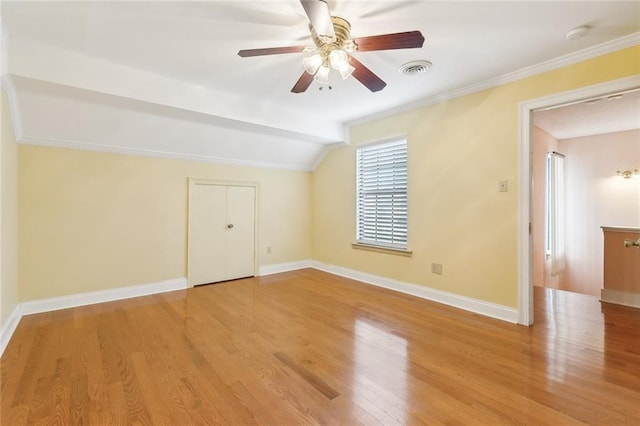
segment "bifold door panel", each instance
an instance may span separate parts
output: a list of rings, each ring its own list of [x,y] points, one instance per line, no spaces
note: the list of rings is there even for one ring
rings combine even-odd
[[[189,196],[189,260],[189,285],[197,285],[235,279],[254,275],[255,267],[255,187],[199,183],[191,184]]]

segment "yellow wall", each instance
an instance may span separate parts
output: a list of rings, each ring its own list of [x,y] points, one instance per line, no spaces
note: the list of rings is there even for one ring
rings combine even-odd
[[[18,243],[17,228],[18,215],[17,204],[17,146],[10,114],[8,99],[3,89],[0,111],[2,116],[0,150],[0,188],[1,192],[0,211],[0,331],[4,326],[9,316],[17,304],[18,298],[18,268],[17,247]]]
[[[313,176],[313,259],[326,263],[341,266],[512,307],[517,307],[517,274],[518,166],[518,104],[523,101],[640,73],[640,46],[617,52],[484,91],[420,109],[356,126],[351,133],[352,146],[330,152]],[[402,134],[408,135],[409,211],[409,247],[414,251],[411,258],[351,249],[355,234],[355,148],[361,144]],[[443,276],[433,275],[429,269],[432,262],[443,263]],[[498,193],[499,180],[509,180],[509,193]]]
[[[18,154],[19,172],[20,246],[19,299],[23,301],[154,282],[186,276],[187,210],[188,178],[259,182],[259,265],[265,265],[309,259],[311,250],[310,233],[311,177],[309,173],[142,157],[54,148],[20,145]],[[272,255],[266,253],[266,246],[272,246]]]
[[[23,301],[161,281],[186,276],[187,177],[259,182],[259,265],[265,265],[311,259],[513,307],[517,305],[518,102],[639,73],[640,47],[634,47],[575,65],[432,106],[357,126],[351,130],[353,146],[331,151],[314,174],[285,171],[21,145],[18,150],[19,260],[19,300]],[[355,145],[402,134],[409,135],[409,245],[414,252],[411,258],[351,249],[355,231]],[[442,277],[429,273],[431,261],[445,265]],[[509,193],[498,193],[498,181],[508,179]],[[266,246],[273,247],[272,255],[266,255]]]

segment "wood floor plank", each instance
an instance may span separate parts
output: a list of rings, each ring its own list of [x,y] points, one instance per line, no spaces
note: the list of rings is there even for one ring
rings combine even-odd
[[[314,270],[302,270],[24,317],[0,360],[0,424],[263,424],[384,424],[493,424],[569,425],[574,424],[640,424],[640,310],[598,302],[594,297],[536,288],[534,294],[536,325],[522,327]]]
[[[6,395],[9,390],[17,389],[27,367],[32,347],[38,343],[39,339],[37,335],[37,327],[34,323],[34,319],[28,316],[24,316],[20,322],[21,326],[17,328],[12,339],[17,343],[7,346],[0,362],[0,368],[1,372],[0,381],[0,394]],[[14,405],[20,405],[15,403],[15,397],[11,398],[5,397],[1,399],[0,412],[9,412]]]
[[[72,377],[70,385],[69,417],[70,423],[75,425],[88,423],[87,422],[90,417],[89,393],[88,388],[88,379],[86,374],[80,374],[82,375]]]
[[[143,354],[139,352],[132,354],[131,359],[132,367],[136,373],[140,386],[140,391],[145,401],[148,401],[149,409],[148,411],[151,418],[151,424],[164,425],[179,424],[184,417],[179,417],[180,413],[188,418],[189,416],[187,410],[174,410],[170,396],[166,393],[162,391],[162,387],[158,382],[158,375],[154,374]]]
[[[303,367],[283,352],[277,352],[273,355],[284,364],[290,368],[327,398],[331,400],[339,396],[339,392],[337,391],[319,377]]]

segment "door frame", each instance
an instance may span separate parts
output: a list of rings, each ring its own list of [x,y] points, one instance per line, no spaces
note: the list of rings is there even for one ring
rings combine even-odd
[[[187,215],[186,214],[187,226],[187,287],[191,288],[195,286],[191,281],[191,272],[190,243],[191,237],[190,202],[192,195],[193,188],[197,185],[237,186],[242,187],[250,187],[254,188],[254,249],[253,257],[254,261],[254,277],[259,275],[258,243],[259,241],[258,235],[259,227],[259,182],[243,181],[219,180],[195,178],[188,177],[188,184]]]
[[[640,88],[640,74],[623,78],[520,102],[519,107],[519,181],[518,212],[518,323],[522,325],[532,325],[534,321],[533,314],[533,299],[532,260],[533,252],[532,245],[533,239],[532,230],[532,150],[532,123],[531,116],[534,110],[561,106],[612,93]]]

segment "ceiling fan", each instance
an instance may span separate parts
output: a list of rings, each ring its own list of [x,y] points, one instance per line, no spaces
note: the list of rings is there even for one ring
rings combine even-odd
[[[351,39],[350,34],[351,27],[349,22],[343,18],[331,15],[326,0],[300,0],[310,23],[310,30],[315,46],[293,46],[240,50],[237,54],[242,57],[247,57],[291,53],[306,52],[313,55],[304,58],[303,63],[305,71],[290,91],[296,93],[304,93],[314,80],[328,85],[331,69],[338,71],[344,80],[352,75],[372,92],[380,91],[386,86],[385,82],[349,53],[354,52],[414,48],[422,47],[425,39],[420,31],[413,31],[355,38]]]

